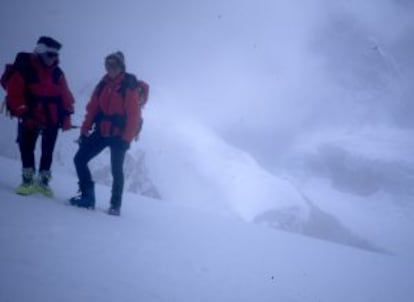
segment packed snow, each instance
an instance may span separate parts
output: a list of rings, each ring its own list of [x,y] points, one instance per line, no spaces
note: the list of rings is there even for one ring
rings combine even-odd
[[[94,211],[77,208],[68,205],[64,202],[76,187],[76,179],[63,173],[54,173],[55,198],[51,199],[38,195],[26,197],[14,195],[13,188],[19,180],[18,163],[0,157],[0,165],[10,167],[9,173],[0,173],[0,196],[2,207],[0,214],[1,268],[0,301],[7,301],[258,301],[410,301],[414,295],[412,285],[413,262],[406,259],[386,254],[365,251],[243,222],[235,216],[221,215],[131,194],[125,196],[122,217],[111,217],[102,211],[108,206],[109,187],[98,186],[98,209]]]

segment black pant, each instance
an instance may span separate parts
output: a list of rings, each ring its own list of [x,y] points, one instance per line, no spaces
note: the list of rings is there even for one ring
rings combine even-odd
[[[120,142],[120,138],[108,138],[100,136],[98,133],[94,133],[82,142],[81,142],[80,147],[75,156],[74,161],[79,181],[80,189],[92,187],[93,183],[92,176],[87,164],[90,160],[96,156],[107,147],[110,147],[111,166],[111,170],[113,178],[111,204],[112,207],[120,208],[122,200],[122,196],[124,184],[124,178],[123,167],[125,156],[127,149]]]
[[[48,127],[43,129],[35,128],[30,128],[23,126],[23,122],[19,122],[18,127],[18,133],[17,142],[19,146],[22,164],[23,168],[36,168],[35,161],[35,149],[37,140],[40,134],[42,136],[41,145],[41,154],[39,171],[49,171],[53,160],[53,154],[57,138],[58,132],[58,127]]]

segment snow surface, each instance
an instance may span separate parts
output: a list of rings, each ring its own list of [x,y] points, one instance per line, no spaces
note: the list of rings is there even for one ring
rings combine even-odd
[[[409,258],[365,251],[243,222],[234,216],[221,215],[131,194],[126,194],[121,218],[109,216],[101,210],[107,207],[109,187],[98,186],[98,210],[92,211],[66,206],[65,201],[76,188],[76,179],[64,173],[55,173],[53,181],[56,197],[51,199],[38,195],[27,197],[18,196],[13,193],[13,188],[19,180],[18,162],[0,157],[0,166],[9,168],[0,174],[0,197],[2,208],[0,212],[0,301],[197,301],[376,301],[412,301],[414,294],[412,283],[414,268]]]

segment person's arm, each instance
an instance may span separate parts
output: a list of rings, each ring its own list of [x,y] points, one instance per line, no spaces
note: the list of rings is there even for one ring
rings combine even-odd
[[[63,73],[59,80],[59,86],[61,87],[62,103],[62,108],[63,112],[60,114],[64,115],[62,117],[62,128],[64,131],[70,129],[72,125],[71,120],[71,116],[74,112],[74,98],[71,92],[68,87],[67,82]]]
[[[96,92],[95,90],[91,98],[91,99],[86,108],[86,114],[83,122],[81,128],[81,135],[83,135],[88,136],[93,124],[94,124],[94,120],[98,110],[99,102],[98,96]]]

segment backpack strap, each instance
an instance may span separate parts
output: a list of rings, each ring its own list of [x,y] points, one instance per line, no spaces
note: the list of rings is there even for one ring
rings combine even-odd
[[[59,66],[55,66],[52,72],[52,79],[54,84],[58,84],[60,79],[63,74],[63,72]]]
[[[105,83],[104,79],[101,79],[99,83],[96,86],[94,91],[94,95],[95,93],[99,99],[99,95],[100,96],[102,92],[104,87],[105,87]]]

